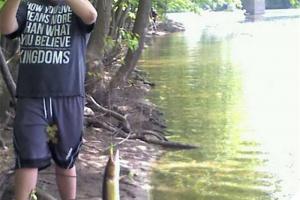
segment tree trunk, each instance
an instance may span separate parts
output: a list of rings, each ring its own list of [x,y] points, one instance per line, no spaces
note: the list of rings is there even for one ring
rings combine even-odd
[[[137,14],[132,33],[139,35],[139,44],[137,49],[133,50],[129,49],[125,58],[125,62],[124,63],[117,72],[115,76],[113,78],[110,83],[109,90],[108,92],[110,92],[115,88],[120,87],[125,83],[129,76],[133,71],[141,54],[144,44],[146,28],[148,23],[151,4],[151,0],[139,0],[139,2]]]
[[[123,6],[124,0],[119,0],[116,4],[113,9],[112,16],[112,20],[111,22],[109,34],[112,38],[113,39],[117,39],[116,36],[117,31],[118,27],[117,24],[118,26],[118,21],[119,21],[123,11]]]
[[[8,65],[7,65],[5,57],[2,51],[1,46],[0,48],[0,70],[3,77],[5,83],[8,89],[12,99],[12,102],[15,106],[16,102],[15,96],[16,92],[16,85],[10,72]]]
[[[98,13],[98,19],[95,25],[93,33],[91,35],[88,45],[88,60],[93,61],[95,60],[102,61],[104,53],[105,44],[105,40],[107,35],[109,31],[110,22],[112,5],[112,0],[98,0],[96,6]]]
[[[98,18],[95,25],[94,29],[89,40],[88,47],[87,57],[88,75],[86,79],[86,91],[89,92],[94,91],[97,87],[101,88],[105,88],[105,85],[101,77],[104,73],[104,68],[103,61],[105,46],[105,41],[109,30],[112,5],[112,0],[97,0],[96,4],[96,8],[98,12]]]

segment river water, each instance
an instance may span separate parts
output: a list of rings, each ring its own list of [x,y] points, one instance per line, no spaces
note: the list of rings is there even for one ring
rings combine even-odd
[[[165,114],[169,131],[173,132],[168,139],[183,142],[197,144],[201,148],[193,150],[167,151],[158,162],[153,173],[151,195],[151,200],[300,200],[300,182],[300,38],[300,10],[275,10],[267,12],[264,19],[255,22],[245,21],[242,13],[213,13],[200,17],[196,15],[187,13],[170,15],[169,17],[184,23],[187,28],[186,32],[169,35],[155,39],[154,44],[144,51],[140,66],[148,72],[151,80],[157,84],[149,98],[162,108]]]

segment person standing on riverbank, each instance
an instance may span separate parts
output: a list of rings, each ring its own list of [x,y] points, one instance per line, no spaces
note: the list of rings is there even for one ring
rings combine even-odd
[[[151,8],[150,16],[151,20],[151,24],[152,30],[154,33],[157,31],[157,26],[156,22],[157,24],[157,19],[158,15],[156,11],[152,6]]]
[[[8,0],[0,12],[0,32],[11,39],[20,38],[21,52],[16,95],[18,99],[16,110],[16,116],[14,124],[14,143],[16,158],[15,187],[15,200],[25,200],[36,187],[38,171],[49,166],[52,158],[55,163],[57,184],[62,200],[76,199],[76,174],[75,163],[82,141],[84,100],[85,58],[87,38],[92,29],[97,17],[97,12],[88,0],[30,0],[26,1],[16,0]]]

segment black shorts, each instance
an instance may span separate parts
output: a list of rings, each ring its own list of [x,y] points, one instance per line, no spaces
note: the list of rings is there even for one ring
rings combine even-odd
[[[43,169],[49,166],[52,158],[57,165],[66,169],[72,168],[77,157],[82,143],[83,123],[84,97],[76,96],[75,97],[35,98],[22,98],[18,99],[16,111],[16,117],[14,123],[14,144],[16,156],[16,168],[36,168]]]

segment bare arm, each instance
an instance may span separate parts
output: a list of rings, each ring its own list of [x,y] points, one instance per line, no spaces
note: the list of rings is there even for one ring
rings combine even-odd
[[[8,34],[12,33],[18,29],[18,23],[16,17],[17,12],[20,2],[20,0],[7,0],[7,1],[3,7],[0,12],[0,33],[7,34]]]
[[[89,1],[90,0],[66,0],[66,2],[71,8],[76,15],[81,18],[82,21],[87,25],[95,23],[97,18],[97,11]]]

